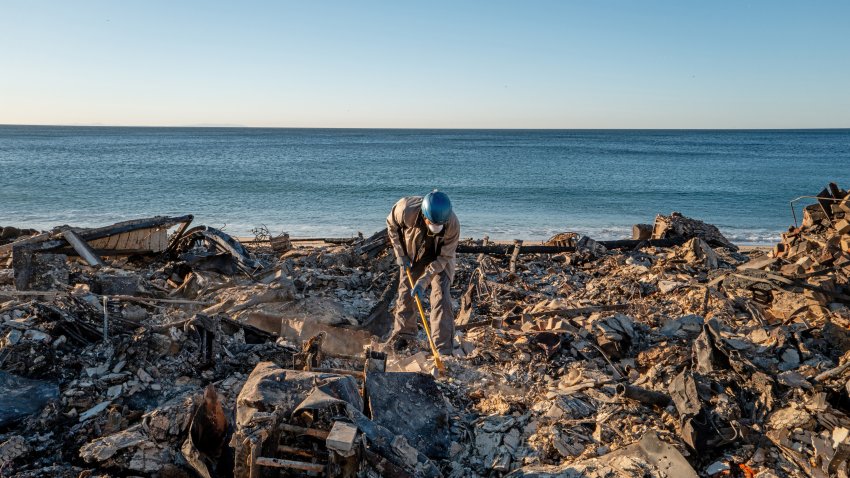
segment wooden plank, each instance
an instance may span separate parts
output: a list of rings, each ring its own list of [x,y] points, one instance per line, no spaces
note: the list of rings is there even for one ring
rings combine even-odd
[[[119,239],[119,235],[115,235],[107,237],[107,242],[105,248],[108,249],[117,249],[117,247]]]
[[[133,231],[119,234],[98,239],[91,241],[87,241],[92,249],[102,256],[139,254],[164,251],[167,246],[167,230],[163,229],[143,229],[145,230]]]
[[[509,271],[512,275],[516,273],[516,264],[520,251],[523,241],[521,240],[514,240],[514,248],[511,257],[509,265]]]
[[[329,433],[328,431],[311,428],[307,428],[284,423],[279,426],[281,430],[290,432],[291,433],[306,435],[321,439],[326,439]]]
[[[135,255],[142,255],[149,254],[157,251],[152,251],[149,249],[112,249],[92,248],[93,252],[99,256],[104,257],[111,257]],[[70,247],[65,248],[52,249],[51,252],[59,254],[65,254],[71,256],[77,255],[76,251]]]
[[[91,241],[87,241],[90,246],[94,249],[103,249],[107,245],[109,238],[102,238],[100,239],[93,240]]]
[[[167,229],[162,228],[155,230],[154,235],[155,239],[152,249],[157,252],[166,251],[168,244],[168,238]]]
[[[86,242],[79,237],[73,230],[67,230],[62,232],[63,236],[79,255],[91,266],[105,266],[104,262],[95,253]]]
[[[182,224],[175,234],[172,236],[171,240],[167,245],[164,250],[167,252],[172,252],[177,246],[184,235],[188,229],[192,221],[191,217],[190,219],[182,223]]]
[[[278,451],[284,453],[292,454],[300,456],[307,458],[315,458],[316,454],[313,451],[284,445],[278,445]]]
[[[92,244],[99,239],[106,238],[126,232],[143,229],[160,228],[168,228],[175,225],[193,220],[193,215],[187,215],[176,217],[163,217],[159,216],[151,218],[127,221],[117,223],[103,227],[90,229],[80,228],[72,228],[82,239]],[[37,244],[39,250],[47,250],[50,246],[44,243],[57,236],[51,233],[45,233],[35,237],[22,239],[13,243],[7,244],[0,246],[0,253],[4,253],[10,251],[15,247],[26,244]]]
[[[193,219],[192,215],[177,217],[159,217],[121,222],[109,226],[93,229],[77,230],[81,237],[88,241],[100,238],[136,230],[153,228],[158,227],[168,227]]]
[[[131,233],[122,233],[116,236],[117,238],[117,242],[115,248],[118,249],[129,249],[128,244],[131,234],[135,234],[139,231],[134,231]]]
[[[144,230],[134,231],[127,233],[127,242],[125,247],[129,249],[136,248],[144,248],[154,250],[153,234],[156,229],[142,229]]]
[[[764,269],[763,268],[771,266],[779,260],[768,255],[765,255],[759,258],[751,260],[738,266],[736,270]]]

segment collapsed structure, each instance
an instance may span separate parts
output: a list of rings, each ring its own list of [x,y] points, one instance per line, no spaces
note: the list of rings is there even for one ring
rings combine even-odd
[[[850,438],[850,197],[832,184],[772,251],[740,252],[717,228],[675,213],[635,229],[634,240],[600,242],[568,232],[543,243],[492,244],[487,239],[461,243],[453,295],[456,302],[459,356],[445,360],[446,373],[436,378],[424,336],[417,350],[398,355],[382,348],[381,339],[388,331],[397,275],[383,232],[368,238],[300,240],[282,236],[242,242],[209,226],[190,228],[191,216],[137,220],[95,229],[61,227],[43,234],[3,227],[0,237],[0,475],[17,477],[194,476],[208,477],[333,476],[690,477],[694,476],[805,477],[848,476]]]

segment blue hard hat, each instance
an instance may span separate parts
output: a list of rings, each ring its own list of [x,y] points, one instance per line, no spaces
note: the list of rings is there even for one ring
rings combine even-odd
[[[445,224],[450,218],[452,211],[452,205],[448,195],[440,191],[435,190],[425,196],[422,202],[422,211],[425,217],[431,222],[437,224]]]

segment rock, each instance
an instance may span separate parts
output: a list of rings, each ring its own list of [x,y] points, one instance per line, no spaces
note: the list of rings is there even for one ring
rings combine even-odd
[[[80,448],[79,456],[88,463],[97,462],[101,462],[107,460],[123,449],[135,447],[142,443],[146,442],[148,439],[139,425],[112,435],[94,440]]]
[[[777,377],[778,382],[789,387],[796,388],[813,389],[812,385],[804,376],[797,372],[793,371],[787,371],[779,374]]]
[[[96,367],[89,367],[85,369],[88,376],[92,378],[99,377],[105,374],[109,369],[109,364],[102,364]]]
[[[145,383],[149,383],[153,382],[154,378],[142,368],[140,367],[141,368],[137,369],[136,374],[141,381]]]
[[[79,421],[83,422],[99,414],[105,410],[111,403],[111,401],[103,401],[83,413],[79,417]]]
[[[492,433],[480,429],[475,432],[474,445],[476,449],[476,453],[481,457],[484,463],[492,463],[498,451],[498,448],[501,442],[502,436],[500,433]]]
[[[690,335],[697,335],[701,332],[704,321],[702,316],[692,314],[673,319],[667,320],[659,332],[664,335],[672,337],[687,337]]]
[[[23,337],[23,333],[16,329],[11,329],[8,333],[4,339],[4,346],[14,345],[20,342]]]
[[[674,281],[664,280],[660,280],[657,285],[660,292],[666,294],[671,292],[686,285],[685,283]]]
[[[799,367],[800,363],[800,359],[799,354],[795,349],[791,348],[786,348],[781,355],[782,363],[780,366],[782,369],[787,370],[793,369]]]
[[[515,454],[520,443],[520,431],[516,428],[512,428],[502,437],[503,445],[512,455]]]
[[[52,339],[51,336],[45,333],[38,330],[31,329],[24,332],[23,337],[26,340],[36,342],[51,342]]]
[[[14,435],[4,442],[0,443],[0,469],[6,468],[6,465],[29,452],[30,448],[24,438],[19,435]]]
[[[113,400],[117,398],[121,395],[123,389],[122,384],[117,384],[119,385],[110,386],[107,391],[107,397],[111,400]]]

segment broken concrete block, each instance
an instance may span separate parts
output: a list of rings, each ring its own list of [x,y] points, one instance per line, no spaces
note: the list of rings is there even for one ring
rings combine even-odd
[[[330,449],[335,451],[344,456],[348,456],[353,449],[357,433],[357,427],[349,423],[340,421],[335,421],[326,440],[326,446]]]

